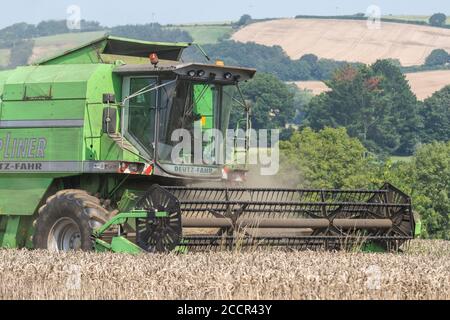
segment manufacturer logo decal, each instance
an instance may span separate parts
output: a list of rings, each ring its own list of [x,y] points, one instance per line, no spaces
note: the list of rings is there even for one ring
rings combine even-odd
[[[40,171],[44,168],[42,163],[24,162],[23,163],[17,162],[10,163],[6,162],[0,162],[0,171]]]
[[[5,160],[10,159],[10,160],[19,159],[44,159],[47,145],[47,141],[46,138],[31,137],[29,138],[13,138],[9,132],[4,138],[0,138],[0,154]]]

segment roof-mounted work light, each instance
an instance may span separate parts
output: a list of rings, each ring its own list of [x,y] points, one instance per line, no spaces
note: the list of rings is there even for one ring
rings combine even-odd
[[[151,53],[149,56],[150,61],[152,65],[156,66],[159,62],[159,58],[157,54],[158,53]]]

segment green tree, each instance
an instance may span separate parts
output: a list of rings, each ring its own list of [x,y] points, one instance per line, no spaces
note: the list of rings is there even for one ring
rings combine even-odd
[[[425,236],[433,237],[437,238],[450,239],[450,142],[445,143],[441,142],[433,142],[418,149],[414,162],[414,170],[412,173],[416,178],[414,186],[413,199],[415,203],[416,209],[421,215],[425,228]]]
[[[384,60],[388,61],[391,64],[399,68],[402,68],[402,65],[400,60],[399,59],[389,58]]]
[[[295,118],[293,124],[300,126],[304,123],[305,119],[305,115],[306,109],[309,103],[310,103],[314,96],[312,92],[306,89],[301,90],[295,85],[291,85],[290,88],[291,90],[294,94],[294,99],[295,113],[296,111]]]
[[[422,236],[426,238],[436,238],[450,240],[450,142],[435,142],[420,146],[410,161],[382,161],[370,155],[358,139],[352,138],[347,134],[344,128],[336,129],[326,128],[317,132],[309,128],[295,132],[289,141],[280,142],[281,156],[281,169],[279,175],[279,180],[303,188],[378,188],[387,181],[412,197],[413,211],[419,215],[423,225]]]
[[[429,19],[429,21],[430,25],[434,26],[438,26],[440,27],[445,25],[446,23],[447,17],[445,14],[441,13],[434,13]]]
[[[12,43],[12,42],[24,39],[28,39],[36,36],[37,32],[35,26],[30,24],[24,23],[17,23],[10,26],[4,28],[0,30],[0,38],[1,42],[5,43]]]
[[[124,25],[111,28],[110,31],[111,34],[117,36],[149,41],[176,42],[193,42],[193,39],[188,32],[179,29],[175,29],[163,28],[160,24],[156,23],[148,23],[150,24],[132,25]]]
[[[397,133],[389,126],[384,124],[387,120],[386,115],[386,101],[381,98],[379,84],[381,80],[376,76],[370,68],[365,66],[357,69],[351,66],[347,66],[337,72],[332,80],[326,82],[332,91],[324,93],[313,99],[307,108],[307,122],[314,130],[319,130],[325,127],[345,127],[350,135],[358,138],[372,151],[380,152],[382,149],[392,151],[399,147],[399,139]],[[385,141],[384,146],[379,146],[379,141]],[[383,130],[385,126],[389,130]]]
[[[301,57],[299,61],[304,61],[311,65],[314,65],[318,63],[319,59],[316,55],[312,54],[306,54]]]
[[[32,38],[66,33],[71,32],[80,32],[106,30],[106,28],[101,26],[98,22],[82,20],[80,22],[81,26],[81,30],[70,30],[68,29],[66,20],[46,20],[48,21],[43,21],[36,25],[24,23],[19,23],[0,29],[0,46],[5,47],[11,47],[18,42],[24,40],[28,40]]]
[[[299,187],[316,188],[364,188],[370,185],[375,168],[373,162],[374,159],[367,155],[367,151],[358,139],[350,137],[344,128],[335,129],[327,128],[316,132],[309,128],[305,128],[303,131],[294,133],[290,140],[280,143],[280,149],[282,157],[281,166],[281,176],[292,177],[299,172],[301,178],[297,183]]]
[[[380,87],[382,91],[383,99],[387,101],[387,115],[382,130],[389,130],[389,126],[393,125],[399,137],[399,146],[393,153],[399,155],[410,155],[414,153],[416,147],[420,141],[420,133],[423,127],[423,121],[420,115],[421,104],[417,100],[417,99],[404,75],[399,68],[387,60],[378,60],[372,67],[377,76],[381,77]]]
[[[412,195],[414,189],[416,178],[414,174],[414,165],[413,161],[392,161],[389,157],[385,161],[380,163],[377,169],[378,170],[373,180],[372,179],[372,184],[379,187],[385,183],[388,182],[395,186],[408,195]]]
[[[249,14],[244,14],[244,16],[243,14],[237,23],[238,26],[243,26],[247,25],[251,23],[253,19],[252,18]]]
[[[426,59],[425,65],[430,66],[438,66],[447,64],[450,60],[450,56],[447,51],[446,51],[442,49],[434,49]]]
[[[318,130],[328,127],[346,127],[350,136],[359,138],[370,151],[380,153],[392,153],[402,155],[410,155],[419,141],[419,131],[422,126],[421,118],[419,114],[419,104],[415,96],[412,92],[405,77],[397,66],[386,60],[381,60],[370,66],[355,67],[348,65],[336,72],[333,78],[326,83],[331,90],[312,99],[306,110],[306,125],[310,125],[313,129]]]
[[[252,107],[252,120],[253,128],[258,129],[263,129],[284,128],[287,123],[292,123],[295,117],[294,98],[295,94],[289,86],[273,75],[262,73],[258,73],[252,80],[242,84],[241,88],[245,99],[251,103]],[[242,119],[244,115],[237,112],[233,112],[231,120],[231,127],[234,128],[238,120]],[[236,105],[234,110],[242,110],[242,106]]]
[[[34,41],[32,40],[23,40],[15,42],[15,43],[11,50],[11,56],[10,61],[8,67],[10,69],[14,68],[18,66],[27,65],[32,54],[34,46]]]
[[[65,20],[46,20],[48,21],[43,21],[39,23],[36,27],[36,31],[39,36],[48,36],[52,35],[57,34],[69,33],[70,31]]]
[[[426,238],[433,238],[450,239],[450,142],[433,142],[433,143],[420,146],[415,155],[410,162],[404,162],[402,161],[394,163],[389,160],[379,167],[374,181],[375,185],[379,185],[385,181],[388,181],[412,197],[413,210],[419,215],[423,225],[422,232],[422,236]]]
[[[424,127],[422,137],[423,142],[442,141],[446,142],[450,140],[450,86],[448,86],[436,92],[432,96],[424,101],[424,107],[420,110],[424,120]]]

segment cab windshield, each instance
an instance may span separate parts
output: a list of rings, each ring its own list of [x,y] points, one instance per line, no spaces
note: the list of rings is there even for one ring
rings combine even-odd
[[[196,136],[194,132],[203,133],[208,130],[216,129],[224,134],[228,128],[232,106],[232,99],[234,86],[225,86],[217,84],[213,84],[197,83],[189,81],[180,81],[167,87],[162,91],[159,127],[157,159],[161,162],[171,163],[175,161],[185,164],[194,164],[194,144],[197,143],[202,146],[203,151],[212,147],[213,140],[203,141],[202,137]],[[172,136],[175,131],[181,129],[189,133],[191,147],[179,154],[179,159],[172,159],[172,152],[174,147],[180,141],[172,141]],[[218,164],[218,155],[213,154],[211,159],[207,159],[209,164]],[[204,152],[204,155],[211,154],[208,152]],[[200,138],[202,141],[195,141]]]
[[[141,90],[154,87],[155,90],[138,95],[129,100],[126,121],[128,137],[143,152],[160,163],[171,164],[175,162],[188,165],[194,163],[195,143],[201,143],[203,151],[212,148],[212,141],[196,141],[195,131],[204,133],[206,130],[215,129],[219,130],[225,135],[229,125],[233,99],[237,94],[237,88],[233,85],[225,86],[221,84],[195,82],[184,80],[175,81],[171,79],[160,81],[156,78],[148,77],[130,78],[128,96],[133,95]],[[181,141],[172,141],[173,133],[182,128],[184,132],[189,132],[191,147],[178,154],[178,159],[172,159],[173,149]],[[213,153],[207,164],[218,165],[219,155]],[[207,152],[203,154],[212,154]]]

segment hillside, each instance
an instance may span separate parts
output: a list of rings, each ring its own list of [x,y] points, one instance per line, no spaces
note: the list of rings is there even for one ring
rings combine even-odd
[[[79,46],[94,40],[103,36],[106,32],[101,31],[99,32],[94,32],[72,33],[50,36],[35,38],[32,54],[28,61],[30,63],[34,63],[46,58],[51,57],[64,52],[65,51]],[[9,65],[11,54],[11,49],[5,49],[0,49],[0,67],[5,67]]]
[[[444,70],[438,71],[421,72],[405,74],[408,80],[412,90],[416,95],[419,100],[423,100],[431,96],[435,92],[450,84],[450,70]],[[308,90],[317,95],[328,90],[328,88],[323,82],[319,81],[300,81],[295,83],[298,88]]]
[[[441,71],[435,71],[423,72],[407,74],[406,76],[410,83],[411,87],[413,91],[416,95],[419,100],[423,100],[431,96],[435,92],[450,84],[450,70],[443,70]]]
[[[433,49],[441,48],[450,51],[450,30],[423,26],[383,22],[380,29],[368,29],[366,21],[307,19],[281,19],[252,24],[240,30],[233,35],[232,39],[242,42],[254,42],[265,45],[280,45],[292,59],[297,59],[306,54],[312,53],[320,57],[342,61],[372,63],[378,59],[385,58],[399,59],[403,66],[421,65]]]
[[[383,16],[383,18],[388,19],[397,19],[411,21],[428,22],[431,16],[429,15],[385,15],[387,16]],[[446,24],[450,24],[450,17],[447,17]]]
[[[192,37],[195,42],[201,44],[212,44],[216,43],[220,40],[230,36],[233,32],[233,28],[231,23],[228,24],[225,23],[221,24],[208,24],[200,25],[202,24],[184,25],[169,27],[166,28],[170,29],[180,29],[189,33]]]
[[[30,63],[36,62],[45,58],[51,57],[94,40],[99,38],[103,36],[106,32],[101,31],[99,32],[95,32],[73,33],[51,36],[36,38],[35,41],[32,55],[29,60]]]

